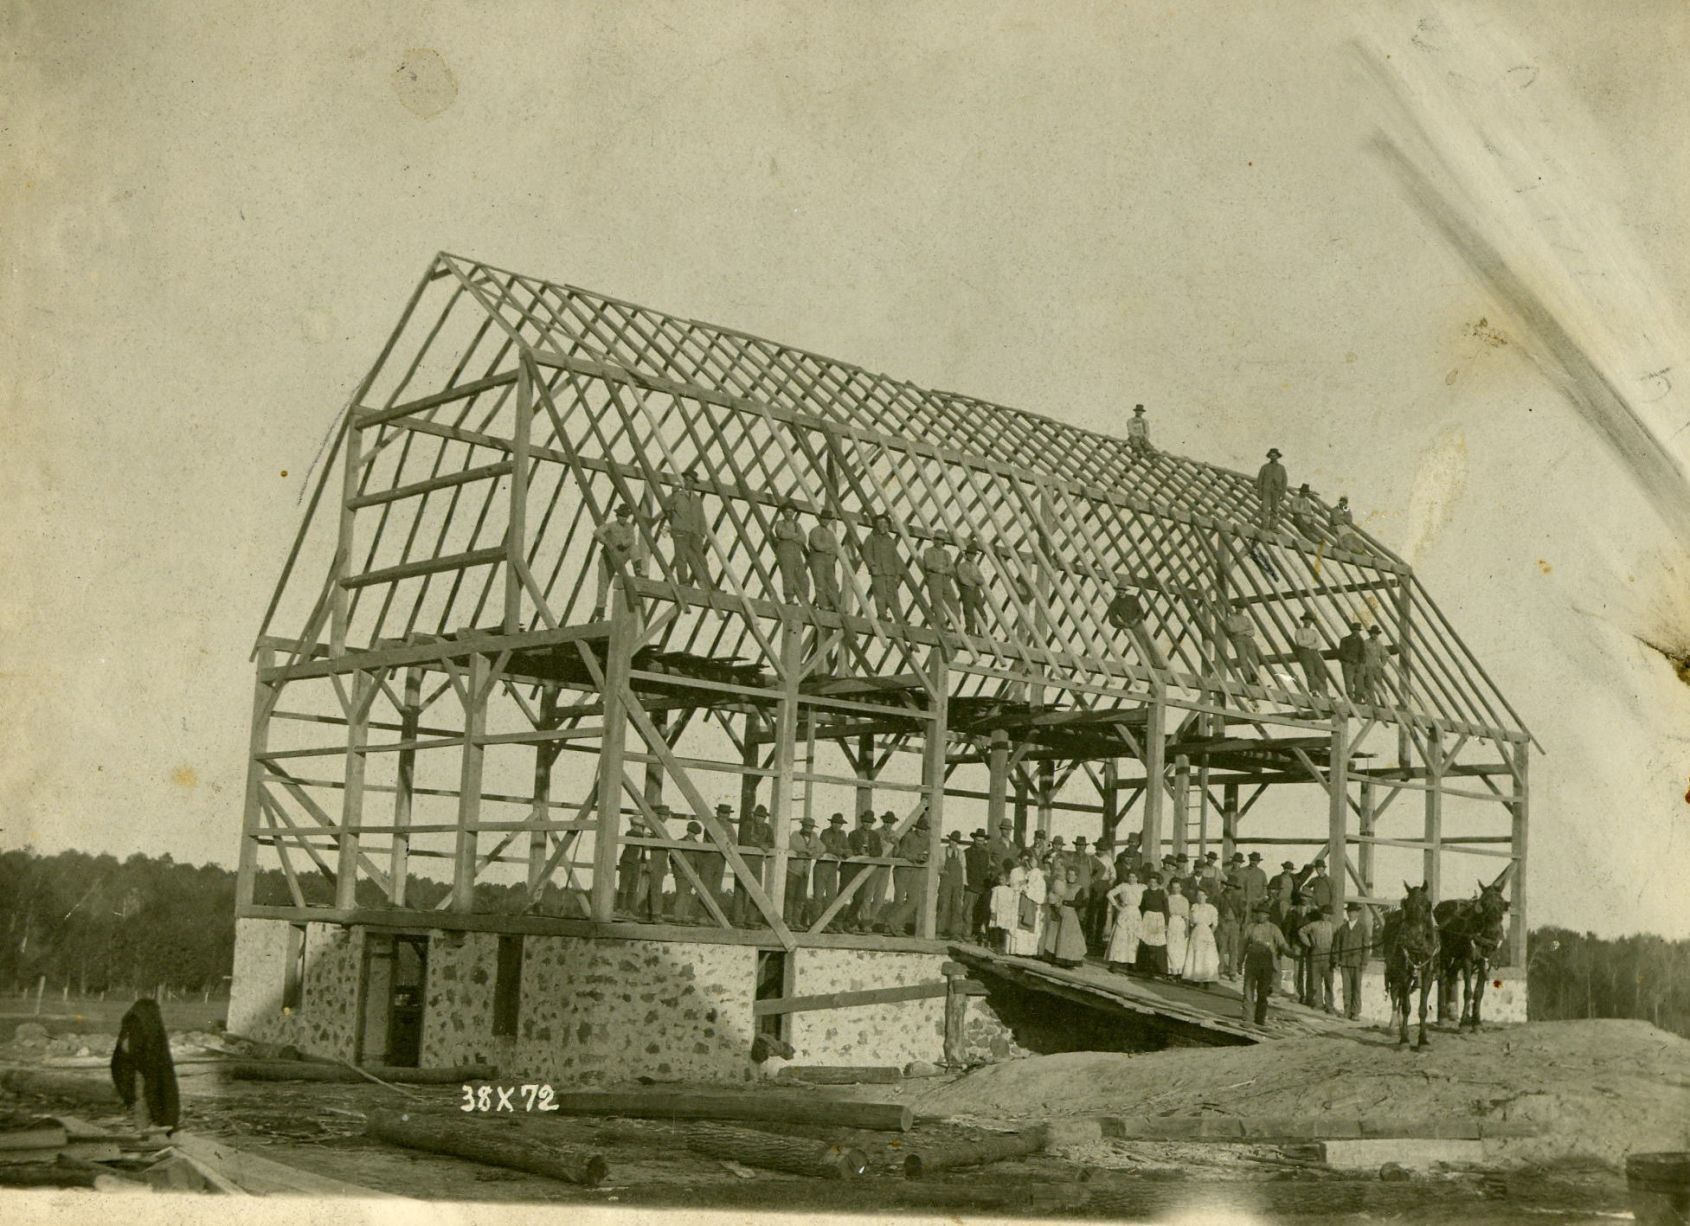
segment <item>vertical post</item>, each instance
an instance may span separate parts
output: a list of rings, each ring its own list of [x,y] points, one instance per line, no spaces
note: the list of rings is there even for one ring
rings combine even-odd
[[[1236,850],[1240,803],[1238,784],[1229,782],[1223,786],[1223,805],[1221,813],[1222,831],[1222,861],[1229,864]]]
[[[1412,644],[1412,626],[1409,584],[1411,576],[1399,575],[1395,591],[1398,619],[1398,705],[1404,713],[1410,711]],[[1397,732],[1398,766],[1405,769],[1410,765],[1412,754],[1412,742],[1407,725],[1399,722]]]
[[[1189,822],[1190,764],[1189,756],[1178,753],[1175,758],[1173,785],[1173,797],[1172,850],[1175,855],[1187,854],[1187,834]]]
[[[1328,767],[1329,805],[1329,824],[1327,846],[1327,862],[1328,876],[1332,883],[1333,905],[1341,917],[1348,894],[1347,854],[1349,730],[1347,717],[1340,711],[1335,711],[1332,720],[1332,739]]]
[[[1018,760],[1013,764],[1015,794],[1014,799],[1013,831],[1017,844],[1022,847],[1029,845],[1028,825],[1029,803],[1029,785],[1026,771],[1022,763]]]
[[[485,732],[490,666],[489,658],[477,652],[469,657],[465,680],[464,743],[461,761],[454,856],[451,908],[464,914],[473,910],[484,755],[483,736]]]
[[[347,744],[341,823],[339,831],[336,876],[335,907],[344,911],[357,908],[356,891],[359,838],[365,777],[368,716],[376,684],[374,675],[363,671],[352,673],[351,708],[348,713]]]
[[[1154,862],[1162,855],[1162,843],[1165,778],[1165,708],[1164,687],[1158,682],[1155,686],[1149,707],[1144,746],[1145,791],[1142,836],[1143,855]]]
[[[510,456],[512,468],[507,530],[505,542],[503,631],[507,634],[517,633],[521,628],[521,606],[523,587],[518,567],[523,566],[526,541],[526,512],[528,497],[529,453],[533,395],[529,362],[525,356],[518,366],[516,389],[515,419]]]
[[[533,795],[530,811],[530,829],[526,879],[529,900],[536,903],[544,884],[545,866],[549,856],[549,836],[545,827],[550,821],[550,788],[552,769],[559,752],[558,741],[544,741],[536,744],[533,778]],[[542,691],[539,724],[543,730],[556,730],[561,721],[558,716],[559,692],[557,687],[549,685]]]
[[[1374,783],[1369,777],[1360,783],[1360,826],[1361,842],[1358,848],[1358,869],[1363,891],[1368,898],[1377,898],[1374,867],[1375,851],[1375,806]]]
[[[1199,800],[1198,837],[1198,858],[1204,858],[1208,852],[1210,799],[1209,792],[1209,768],[1206,763],[1199,770],[1198,796]]]
[[[874,803],[872,785],[875,748],[875,738],[873,734],[863,734],[858,737],[855,798],[856,812],[853,819],[865,812],[872,812]]]
[[[1007,796],[1009,780],[1009,742],[1006,730],[998,729],[991,733],[988,755],[989,782],[988,787],[987,829],[989,838],[996,838],[999,824],[1004,819],[1007,809]]]
[[[1425,848],[1423,852],[1423,877],[1434,905],[1441,898],[1441,835],[1443,762],[1441,728],[1433,724],[1427,729],[1427,764],[1425,802]]]
[[[932,940],[937,935],[937,894],[943,854],[944,798],[948,736],[948,671],[943,647],[936,646],[930,650],[927,672],[928,676],[929,708],[933,718],[926,727],[923,760],[923,786],[930,829],[926,868],[922,880],[922,891],[915,932],[918,938]]]
[[[1104,759],[1102,767],[1101,821],[1099,841],[1108,846],[1112,846],[1120,818],[1118,794],[1119,781],[1117,760],[1113,758]]]
[[[780,658],[781,694],[776,715],[774,773],[770,790],[770,805],[774,847],[772,857],[765,861],[763,884],[776,912],[784,917],[786,909],[787,866],[792,824],[792,802],[794,765],[799,719],[799,682],[802,675],[802,629],[795,620],[783,620],[779,648]],[[754,784],[756,776],[747,779]]]
[[[605,691],[601,694],[605,725],[600,747],[592,881],[590,888],[590,913],[595,922],[610,922],[614,917],[616,877],[627,722],[625,706],[633,646],[637,636],[636,616],[622,582],[613,584],[609,634],[603,671]]]
[[[740,794],[737,816],[740,823],[744,822],[758,802],[759,775],[751,773],[761,767],[763,742],[760,712],[755,708],[749,708],[746,713],[743,741],[742,765],[745,769],[740,778]]]
[[[254,902],[262,808],[261,797],[266,766],[261,756],[267,749],[269,721],[281,684],[264,681],[264,673],[275,665],[275,650],[261,645],[257,658],[257,680],[255,684],[249,744],[248,772],[243,808],[242,832],[239,853],[236,899],[237,908],[249,906]]]
[[[1055,762],[1051,759],[1039,760],[1037,767],[1036,792],[1036,807],[1037,829],[1046,835],[1047,839],[1051,836],[1055,787]]]
[[[1510,953],[1512,966],[1523,969],[1528,966],[1527,881],[1527,859],[1529,800],[1528,772],[1530,757],[1530,741],[1523,737],[1514,743],[1512,750],[1516,773],[1511,809],[1511,862],[1513,869],[1509,879],[1510,895]]]
[[[343,482],[336,550],[331,578],[330,605],[330,650],[333,655],[344,653],[350,613],[350,595],[343,582],[351,574],[352,554],[355,543],[354,525],[355,509],[351,504],[358,492],[361,469],[361,431],[357,423],[358,406],[355,402],[349,410],[343,461]]]
[[[396,767],[396,781],[393,816],[396,829],[391,839],[390,861],[391,903],[396,908],[404,908],[407,891],[410,836],[406,831],[412,820],[416,750],[412,749],[398,751]],[[414,666],[407,669],[402,695],[400,740],[415,741],[419,724],[423,670]]]

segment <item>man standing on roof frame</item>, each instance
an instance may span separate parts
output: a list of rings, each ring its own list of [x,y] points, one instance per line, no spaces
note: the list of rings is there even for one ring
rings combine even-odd
[[[695,468],[689,468],[683,475],[680,485],[665,503],[661,518],[668,524],[674,548],[675,578],[677,583],[709,589],[714,586],[710,576],[704,543],[709,527]]]
[[[899,552],[897,539],[892,531],[890,517],[884,513],[874,515],[872,530],[862,545],[862,557],[870,577],[870,593],[874,601],[878,616],[886,620],[901,621],[903,617],[899,602],[899,590],[906,565]]]
[[[1282,453],[1276,448],[1270,448],[1267,453],[1267,460],[1258,472],[1255,483],[1257,495],[1261,504],[1260,525],[1263,530],[1270,532],[1277,528],[1281,511],[1281,504],[1287,490],[1288,480],[1286,470],[1279,462]]]

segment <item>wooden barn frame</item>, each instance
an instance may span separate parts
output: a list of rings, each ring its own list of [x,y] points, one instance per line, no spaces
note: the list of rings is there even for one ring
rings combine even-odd
[[[1485,857],[1509,879],[1512,963],[1524,965],[1530,734],[1406,564],[1372,538],[1262,530],[1248,476],[952,393],[931,391],[768,341],[443,254],[434,260],[350,405],[260,631],[237,906],[240,917],[802,946],[935,950],[937,873],[923,869],[913,936],[827,932],[845,898],[805,926],[783,919],[788,832],[844,789],[846,815],[893,801],[901,834],[927,815],[932,866],[948,829],[1015,820],[1019,833],[1076,815],[1107,837],[1131,819],[1147,846],[1179,851],[1285,843],[1312,847],[1331,864],[1338,901],[1386,902],[1373,879],[1376,847],[1416,850],[1435,897],[1449,854]],[[713,891],[700,891],[705,927],[636,923],[617,913],[616,867],[626,846],[698,848],[679,834],[694,819],[760,918],[736,928]],[[1381,625],[1392,656],[1386,692],[1376,706],[1314,696],[1293,670],[1292,631],[1310,612],[1330,648],[1351,620]],[[784,500],[836,529],[845,558],[841,612],[783,602],[770,544],[773,511]],[[914,559],[929,542],[981,546],[987,580],[986,626],[966,635],[926,604]],[[690,468],[711,512],[714,589],[681,583],[658,510]],[[859,557],[869,518],[887,512],[911,568],[905,622],[876,617]],[[594,532],[620,503],[636,507],[643,559],[617,574],[608,613],[593,618]],[[772,856],[748,860],[713,814],[724,781],[743,811],[766,800],[775,830]],[[1282,784],[1302,787],[1317,817],[1296,837],[1251,837],[1250,811]],[[1267,676],[1241,674],[1220,627],[1240,611],[1252,622]],[[1118,586],[1136,591],[1147,613],[1139,635],[1112,628],[1104,613]],[[532,786],[488,786],[488,756],[520,757]],[[412,865],[422,856],[445,861],[450,884],[421,899]],[[560,795],[557,765],[584,752],[592,784]],[[286,899],[254,896],[260,866],[285,874]],[[1445,834],[1450,804],[1489,824],[1481,833]],[[510,878],[496,906],[478,900],[477,886],[495,869]],[[573,913],[547,903],[560,888],[582,902]],[[305,888],[312,872],[332,882],[331,898]],[[698,883],[687,856],[673,855],[670,868]]]

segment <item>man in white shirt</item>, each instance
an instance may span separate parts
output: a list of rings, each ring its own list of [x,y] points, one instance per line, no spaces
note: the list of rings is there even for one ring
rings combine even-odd
[[[633,507],[623,502],[616,510],[615,519],[597,527],[592,535],[599,548],[595,600],[591,620],[597,621],[605,618],[611,582],[632,566],[638,574],[640,545],[638,530],[633,523]]]
[[[1328,675],[1322,658],[1323,642],[1313,613],[1304,613],[1294,636],[1294,653],[1304,673],[1310,694],[1320,698],[1328,695]]]

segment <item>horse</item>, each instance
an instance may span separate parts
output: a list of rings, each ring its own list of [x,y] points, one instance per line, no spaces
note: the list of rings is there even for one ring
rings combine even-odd
[[[1508,907],[1500,882],[1487,886],[1481,880],[1477,899],[1445,901],[1437,905],[1434,915],[1441,943],[1439,1019],[1447,1022],[1452,1011],[1455,979],[1460,976],[1463,992],[1460,1027],[1479,1029],[1481,1004],[1492,958],[1504,939],[1503,920]]]
[[[1418,988],[1419,1000],[1417,1051],[1428,1046],[1427,1025],[1428,1000],[1439,955],[1439,935],[1427,885],[1412,887],[1404,882],[1405,896],[1401,908],[1389,916],[1382,937],[1385,956],[1386,983],[1399,1029],[1399,1048],[1408,1047],[1408,1017],[1413,994]]]

